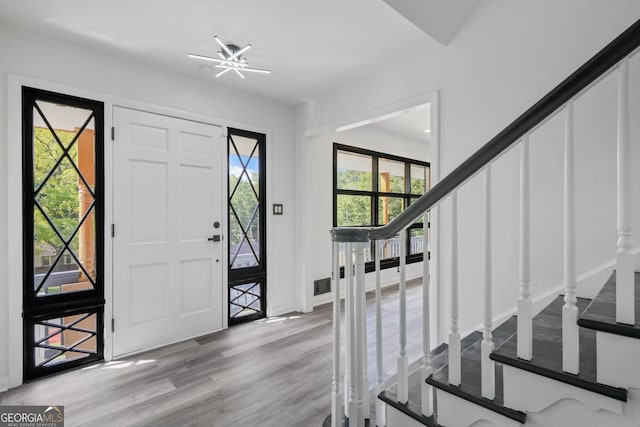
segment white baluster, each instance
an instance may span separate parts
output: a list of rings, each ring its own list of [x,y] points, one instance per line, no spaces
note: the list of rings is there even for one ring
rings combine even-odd
[[[382,254],[381,245],[382,241],[375,241],[375,254],[376,300],[376,361],[377,373],[376,396],[380,394],[384,389],[384,370],[383,357],[382,334],[381,285],[380,262]],[[380,399],[376,399],[376,426],[381,427],[386,426],[386,405]]]
[[[353,291],[354,287],[353,272],[353,252],[352,243],[345,243],[345,250],[346,255],[344,272],[346,281],[345,300],[345,314],[346,344],[345,383],[346,387],[345,398],[345,414],[347,418],[351,417],[355,412],[354,406],[355,394],[355,386],[354,373],[355,361],[354,359],[356,355],[353,349],[355,340],[355,329]]]
[[[617,225],[618,231],[616,263],[616,322],[634,325],[635,321],[634,257],[630,252],[632,245],[632,202],[631,179],[631,145],[629,129],[629,61],[627,57],[619,64],[618,77],[617,143]]]
[[[448,353],[449,357],[448,364],[449,383],[455,386],[459,386],[461,381],[461,346],[458,322],[459,309],[458,292],[458,280],[457,221],[457,190],[453,190],[451,197],[452,204],[451,227],[451,328],[449,336],[449,346]]]
[[[400,273],[399,296],[399,339],[400,349],[397,362],[398,366],[397,398],[399,403],[407,403],[408,399],[408,360],[406,352],[406,258],[407,232],[404,228],[400,233],[399,263]]]
[[[428,416],[433,415],[433,390],[432,386],[426,383],[426,379],[431,375],[433,371],[431,363],[430,352],[431,348],[430,341],[430,264],[428,248],[429,230],[428,226],[429,222],[429,214],[425,213],[423,221],[423,290],[422,288],[423,297],[422,301],[423,307],[422,315],[423,315],[422,323],[423,333],[423,353],[421,371],[421,410],[423,415]]]
[[[566,106],[565,113],[564,167],[564,267],[565,303],[562,309],[563,371],[573,374],[579,374],[579,332],[577,323],[578,315],[576,292],[577,282],[576,278],[575,229],[574,163],[573,122],[573,101],[569,101]]]
[[[334,242],[332,246],[333,251],[332,256],[333,301],[333,368],[332,391],[332,427],[342,427],[342,404],[340,392],[340,310],[340,278],[339,255],[339,242]]]
[[[366,322],[366,316],[364,302],[364,282],[365,278],[364,265],[364,242],[353,243],[355,256],[355,266],[354,315],[355,345],[353,349],[354,355],[352,358],[353,362],[352,369],[355,378],[355,394],[353,411],[350,416],[349,424],[356,426],[364,426],[365,415],[364,406],[364,398],[365,392],[368,388],[364,382],[364,353],[366,350],[366,340],[364,323]]]
[[[529,137],[525,136],[521,145],[520,195],[520,234],[519,257],[519,279],[520,283],[519,296],[517,307],[517,357],[524,360],[531,360],[532,356],[532,304],[530,288],[530,200],[529,169]]]
[[[481,389],[482,397],[492,400],[495,398],[495,362],[489,357],[494,348],[492,329],[492,264],[491,237],[491,166],[489,165],[485,168],[484,191],[484,214],[483,259],[484,303],[484,320],[483,339],[481,345]]]
[[[362,361],[363,365],[362,372],[364,388],[363,401],[364,419],[370,419],[370,399],[369,386],[368,363],[368,351],[367,328],[366,299],[364,262],[367,260],[365,246],[369,246],[363,244],[363,250],[362,277],[362,291],[359,295],[362,307],[362,327],[363,347],[361,348],[362,354]]]

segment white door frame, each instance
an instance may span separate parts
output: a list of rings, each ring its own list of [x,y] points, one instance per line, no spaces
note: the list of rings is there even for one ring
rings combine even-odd
[[[440,104],[439,90],[431,92],[407,99],[356,115],[304,130],[302,136],[304,144],[300,147],[301,153],[298,161],[304,160],[308,144],[312,143],[313,138],[370,124],[421,108],[426,104],[430,104],[431,136],[431,186],[437,184],[441,178],[440,139]],[[440,224],[439,217],[440,207],[436,206],[432,211],[431,222],[431,286],[430,290],[431,316],[433,320],[430,324],[432,347],[436,346],[442,342],[439,326],[440,316],[439,306],[440,286],[439,246],[440,238]],[[303,241],[301,237],[298,241],[301,246],[297,252],[296,264],[302,266],[313,266],[314,258],[311,242]],[[309,312],[313,306],[313,294],[311,281],[305,283],[302,298],[302,306]],[[298,208],[299,212],[307,212],[303,209],[311,205],[308,192],[302,191],[299,195]],[[305,233],[305,226],[299,233]],[[308,179],[305,177],[297,177],[297,179]]]
[[[105,304],[104,356],[106,361],[113,359],[113,336],[110,325],[110,319],[113,313],[113,248],[109,224],[113,223],[113,155],[111,141],[112,114],[113,106],[139,110],[222,127],[221,140],[226,148],[227,127],[244,129],[265,134],[267,143],[267,205],[271,204],[271,187],[272,175],[271,148],[272,134],[271,129],[255,125],[124,98],[100,92],[16,74],[9,73],[7,77],[7,97],[6,101],[7,121],[7,152],[8,226],[7,239],[11,244],[11,249],[8,253],[8,269],[7,273],[8,291],[8,338],[6,353],[1,358],[7,357],[9,370],[8,387],[12,388],[21,385],[23,373],[22,268],[22,97],[21,90],[23,86],[104,102],[104,123],[105,127],[104,168],[105,178],[104,195],[105,199],[104,280]],[[228,281],[228,254],[223,250],[223,284],[226,288]],[[227,328],[228,292],[223,292],[223,327]],[[227,188],[227,166],[225,154],[221,171],[223,188]],[[223,230],[228,228],[228,218],[227,209],[223,209]],[[267,242],[267,252],[271,252],[271,238]],[[267,230],[269,230],[271,218],[267,214]],[[271,312],[267,306],[267,316]]]

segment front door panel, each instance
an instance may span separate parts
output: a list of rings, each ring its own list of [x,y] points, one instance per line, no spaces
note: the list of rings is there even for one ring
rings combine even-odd
[[[114,120],[116,140],[114,144],[114,354],[119,355],[135,352],[218,330],[223,327],[222,258],[223,243],[212,238],[222,231],[213,225],[222,221],[222,151],[219,127],[150,113],[115,107]]]

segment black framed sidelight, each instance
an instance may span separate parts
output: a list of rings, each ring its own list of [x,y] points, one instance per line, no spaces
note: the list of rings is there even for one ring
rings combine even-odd
[[[228,255],[229,262],[228,283],[228,313],[229,325],[266,317],[266,201],[266,138],[264,134],[237,129],[228,128],[228,214],[229,222]]]
[[[22,95],[23,153],[23,308],[24,342],[23,355],[24,379],[28,380],[75,367],[103,360],[104,298],[103,266],[104,260],[104,103],[30,88],[23,87]]]

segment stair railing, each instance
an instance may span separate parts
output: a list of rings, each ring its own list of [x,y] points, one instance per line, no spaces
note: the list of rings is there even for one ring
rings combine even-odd
[[[617,303],[617,322],[634,324],[634,261],[631,252],[631,176],[629,124],[628,76],[629,58],[634,55],[640,45],[640,19],[467,159],[426,193],[385,226],[332,228],[331,233],[333,244],[333,294],[334,356],[332,390],[332,427],[341,426],[345,416],[351,426],[364,426],[369,411],[368,394],[365,289],[365,245],[374,240],[376,269],[376,392],[380,393],[384,386],[382,358],[382,335],[380,279],[380,240],[393,238],[400,234],[399,339],[397,394],[400,404],[408,401],[408,363],[406,349],[406,279],[405,268],[407,227],[424,215],[424,224],[428,224],[428,213],[447,198],[451,199],[451,288],[451,324],[449,338],[449,383],[458,386],[461,380],[460,337],[458,321],[457,189],[477,174],[484,173],[483,248],[484,325],[482,347],[482,395],[489,400],[495,397],[494,362],[488,358],[493,348],[492,330],[491,219],[491,163],[512,146],[520,142],[521,153],[520,171],[519,298],[517,304],[517,352],[519,359],[532,360],[532,305],[530,283],[529,134],[556,113],[564,114],[564,268],[565,304],[562,311],[563,335],[563,369],[570,373],[578,373],[579,363],[576,291],[574,196],[573,101],[609,73],[617,69],[618,79],[617,124],[617,224],[618,234],[616,263]],[[429,233],[427,227],[424,234],[423,291],[423,354],[421,371],[422,381],[422,415],[433,415],[433,389],[424,381],[431,373],[429,323]],[[346,351],[344,389],[341,388],[340,315],[340,243],[346,245],[345,274],[345,313]],[[376,404],[376,426],[386,425],[384,406]]]

